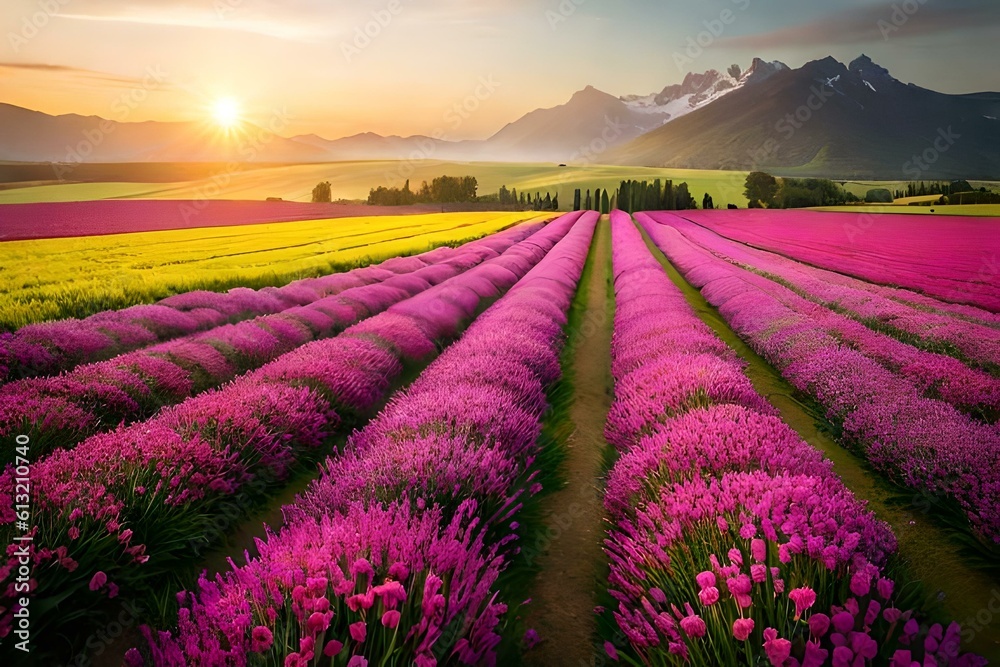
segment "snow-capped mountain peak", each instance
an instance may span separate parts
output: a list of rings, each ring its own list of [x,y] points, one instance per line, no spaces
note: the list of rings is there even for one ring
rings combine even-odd
[[[754,85],[768,78],[777,72],[789,68],[779,61],[767,62],[756,57],[747,71],[736,71],[737,77],[731,71],[723,73],[713,69],[700,73],[693,72],[686,75],[682,83],[668,86],[658,93],[653,93],[645,96],[633,95],[622,97],[622,101],[633,110],[640,113],[664,115],[666,123],[675,120],[709,104],[738,89],[747,85]]]

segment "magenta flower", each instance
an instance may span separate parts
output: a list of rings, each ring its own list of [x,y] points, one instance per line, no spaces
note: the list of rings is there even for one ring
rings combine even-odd
[[[822,667],[827,664],[827,659],[829,652],[825,649],[820,648],[819,644],[814,642],[806,642],[805,649],[805,653],[802,660],[801,667]]]
[[[796,610],[794,620],[799,620],[803,614],[815,604],[817,596],[813,589],[806,587],[802,587],[793,590],[788,593],[788,597],[794,602]]]
[[[353,640],[361,644],[365,641],[367,633],[367,625],[363,622],[360,621],[349,625],[349,632]]]
[[[604,649],[609,658],[617,662],[619,658],[617,651],[614,645],[609,641],[605,641],[604,645]]]
[[[749,595],[752,590],[752,583],[749,576],[745,574],[740,574],[739,576],[727,580],[727,585],[730,591],[734,595]]]
[[[849,611],[845,611],[835,614],[831,619],[832,625],[838,633],[846,634],[855,628],[855,618]]]
[[[712,587],[716,585],[716,577],[714,573],[710,571],[703,571],[696,576],[696,581],[701,589]]]
[[[734,565],[741,566],[743,565],[743,557],[742,553],[739,549],[733,548],[728,552],[728,556],[730,560]]]
[[[757,528],[753,523],[749,523],[742,526],[740,530],[740,535],[742,539],[747,540],[751,539],[755,537],[757,533]]]
[[[766,561],[767,551],[766,541],[759,539],[754,539],[751,543],[751,555],[754,560],[759,563],[763,563]]]
[[[326,614],[316,611],[311,614],[307,622],[307,631],[312,634],[318,634],[324,631],[329,627],[331,619]]]
[[[689,637],[696,638],[700,638],[705,636],[707,632],[707,626],[704,620],[695,614],[684,618],[680,622],[680,627]]]
[[[399,624],[401,613],[396,610],[389,610],[384,613],[381,619],[382,626],[392,629],[395,629]]]
[[[764,632],[764,642],[763,646],[766,654],[773,667],[781,667],[790,656],[792,646],[790,640],[778,638],[778,631],[772,628],[767,628]]]
[[[126,653],[124,657],[124,663],[125,667],[145,667],[145,664],[141,654],[136,648],[130,648]]]
[[[532,629],[526,630],[523,640],[526,649],[530,650],[539,644],[541,640],[536,630]]]
[[[745,618],[747,619],[737,619],[733,625],[733,636],[738,641],[746,641],[753,631],[755,625],[753,619]]]
[[[329,640],[325,646],[323,652],[325,656],[329,657],[333,657],[337,655],[342,651],[343,647],[343,643],[339,641],[335,640]]]
[[[847,646],[839,646],[834,649],[831,663],[833,667],[852,667],[852,664],[854,656],[853,652]]]
[[[264,626],[255,626],[251,633],[251,650],[256,653],[263,653],[269,650],[273,643],[273,635],[270,629]]]
[[[719,601],[720,593],[716,587],[708,587],[699,592],[699,598],[702,604],[707,607],[712,605]]]
[[[354,655],[350,660],[347,667],[368,667],[369,661],[362,656]]]
[[[105,585],[107,581],[107,575],[102,571],[97,571],[93,576],[89,584],[89,589],[92,591],[97,591]]]
[[[829,616],[821,613],[813,613],[808,620],[810,631],[813,637],[818,639],[824,637],[827,633],[831,624],[831,620]]]
[[[877,590],[879,595],[885,600],[889,600],[893,594],[894,588],[894,582],[885,578],[880,578],[877,583]]]

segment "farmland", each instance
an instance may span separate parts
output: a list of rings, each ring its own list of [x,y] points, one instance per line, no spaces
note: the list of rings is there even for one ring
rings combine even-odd
[[[856,214],[757,211],[558,213],[495,213],[380,216],[3,242],[4,268],[24,284],[42,259],[70,268],[8,294],[11,332],[3,340],[0,428],[5,469],[0,476],[0,533],[12,544],[24,530],[10,507],[29,462],[32,548],[29,603],[14,599],[17,557],[0,572],[0,655],[13,655],[17,609],[30,608],[37,650],[56,665],[78,655],[108,665],[561,665],[605,661],[636,665],[932,664],[981,665],[1000,656],[996,633],[976,619],[1000,583],[1000,438],[1000,288],[978,259],[1000,254],[998,219],[874,217],[861,228]],[[92,656],[87,637],[136,604],[136,625]]]
[[[298,278],[323,274],[405,254],[428,250],[435,246],[479,236],[536,216],[532,213],[509,214],[458,214],[327,219],[246,227],[224,227],[7,242],[3,243],[3,285],[0,289],[0,329],[11,329],[47,319],[88,316],[97,312],[157,301],[170,295],[200,289],[220,291],[230,288],[277,286]]]

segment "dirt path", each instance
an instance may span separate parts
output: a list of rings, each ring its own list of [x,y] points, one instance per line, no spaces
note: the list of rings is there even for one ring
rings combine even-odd
[[[610,227],[606,219],[599,222],[590,256],[589,279],[580,289],[586,291],[586,307],[571,340],[573,399],[570,417],[575,427],[569,441],[563,472],[566,486],[545,499],[543,523],[547,528],[547,550],[537,559],[540,568],[533,591],[533,611],[527,622],[540,634],[543,643],[525,655],[526,664],[542,667],[582,667],[594,664],[595,600],[594,596],[602,556],[603,509],[600,479],[605,448],[604,427],[611,400],[610,349],[612,317],[608,296],[610,273]]]
[[[648,246],[699,316],[731,347],[748,362],[747,373],[757,391],[763,395],[780,411],[782,419],[800,434],[805,441],[825,453],[848,488],[865,501],[878,517],[890,524],[897,538],[901,557],[907,561],[908,575],[924,584],[927,594],[941,603],[941,610],[946,618],[963,625],[963,649],[977,652],[990,659],[991,664],[1000,664],[1000,583],[968,564],[954,540],[934,522],[921,498],[915,495],[910,502],[899,503],[900,490],[885,480],[863,460],[841,446],[828,434],[817,427],[817,419],[810,407],[797,400],[794,388],[763,358],[754,352],[728,325],[716,309],[704,299],[698,289],[689,284],[643,231]]]

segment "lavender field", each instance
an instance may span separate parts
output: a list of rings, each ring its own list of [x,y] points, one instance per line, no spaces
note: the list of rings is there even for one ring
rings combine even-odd
[[[968,284],[949,300],[911,280],[868,280],[835,254],[796,259],[796,246],[766,248],[733,239],[738,217],[579,212],[522,222],[475,240],[272,288],[179,293],[157,303],[16,329],[4,338],[7,380],[0,387],[0,432],[4,437],[0,530],[8,547],[0,592],[0,650],[13,661],[28,617],[39,663],[142,666],[627,664],[632,665],[985,665],[999,653],[990,610],[1000,578],[1000,325],[996,311],[970,303],[969,294],[986,289],[957,267],[952,280]],[[855,218],[827,213],[818,234]]]

